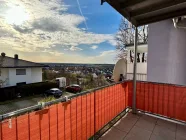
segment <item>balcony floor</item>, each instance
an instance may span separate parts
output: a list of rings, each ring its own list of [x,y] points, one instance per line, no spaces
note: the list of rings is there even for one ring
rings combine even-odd
[[[179,124],[174,123],[169,121],[160,119],[150,116],[139,114],[135,115],[131,113],[129,113],[125,116],[116,124],[106,133],[99,139],[104,140],[186,140],[186,126]]]

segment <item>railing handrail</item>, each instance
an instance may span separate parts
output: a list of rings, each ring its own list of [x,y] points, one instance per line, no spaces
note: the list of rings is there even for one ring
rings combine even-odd
[[[169,83],[159,82],[147,81],[137,80],[138,82],[149,83],[156,84],[169,85],[180,87],[186,87],[186,85],[182,85]],[[130,81],[130,80],[129,79],[129,81]],[[132,80],[131,79],[131,81],[132,81]]]

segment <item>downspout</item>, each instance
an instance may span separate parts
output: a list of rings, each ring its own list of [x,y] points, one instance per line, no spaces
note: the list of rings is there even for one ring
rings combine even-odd
[[[134,59],[133,74],[133,97],[132,101],[133,99],[132,106],[132,113],[136,114],[137,110],[136,107],[136,79],[137,65],[137,49],[138,35],[138,29],[139,28],[135,27],[135,32],[134,47]]]

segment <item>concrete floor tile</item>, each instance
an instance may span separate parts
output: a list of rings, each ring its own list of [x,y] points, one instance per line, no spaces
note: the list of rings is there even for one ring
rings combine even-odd
[[[129,119],[125,119],[127,118],[123,119],[120,121],[121,122],[114,126],[114,127],[120,130],[125,132],[129,132],[132,128],[133,127],[137,120]]]
[[[140,135],[140,136],[133,134],[129,133],[124,139],[125,140],[149,140],[149,137],[145,136],[145,137]]]
[[[175,138],[172,138],[161,135],[162,136],[158,135],[152,134],[150,140],[175,140]]]
[[[170,122],[165,120],[159,119],[158,118],[157,125],[158,125],[162,126],[173,131],[176,131],[176,123]]]
[[[144,115],[139,119],[141,119],[145,120],[149,122],[156,123],[158,119],[154,117],[146,115]]]
[[[158,135],[158,136],[172,139],[173,138],[174,139],[176,135],[176,132],[171,130],[172,129],[169,129],[164,126],[156,125],[154,129],[153,134]]]
[[[126,139],[127,139],[131,140],[129,139],[134,140],[132,139],[136,140],[134,139],[144,140],[149,139],[152,132],[146,130],[136,126],[134,126],[126,137]]]
[[[136,126],[135,125],[132,129],[127,135],[124,140],[149,140],[151,133],[151,132],[140,128]]]
[[[111,130],[99,139],[102,140],[123,140],[124,138],[127,134],[128,133],[119,130],[115,128],[111,128]]]
[[[183,137],[178,135],[177,137],[176,135],[176,140],[186,140],[186,137]]]
[[[128,113],[127,116],[123,117],[117,124],[113,126],[112,130],[110,131],[103,137],[100,139],[109,140],[123,140],[121,139],[128,140],[174,140],[186,140],[186,126],[182,126],[168,121],[157,119],[153,117],[145,115],[139,115],[135,116],[134,114],[130,113]]]
[[[139,114],[135,114],[129,113],[123,118],[132,119],[138,119],[143,115]]]
[[[137,122],[135,125],[146,130],[148,130],[152,132],[155,126],[156,120],[153,119],[155,118],[146,118],[146,119],[143,117],[141,117]]]
[[[186,140],[186,126],[180,125],[177,124],[176,138],[177,139],[182,140]]]

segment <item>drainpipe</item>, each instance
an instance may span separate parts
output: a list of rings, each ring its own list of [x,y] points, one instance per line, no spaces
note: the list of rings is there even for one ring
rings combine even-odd
[[[138,34],[138,30],[136,26],[135,28],[135,32],[134,47],[134,59],[133,74],[133,100],[132,104],[133,102],[132,107],[132,113],[136,114],[136,109],[137,111],[136,106],[136,78],[137,64],[137,46]]]

